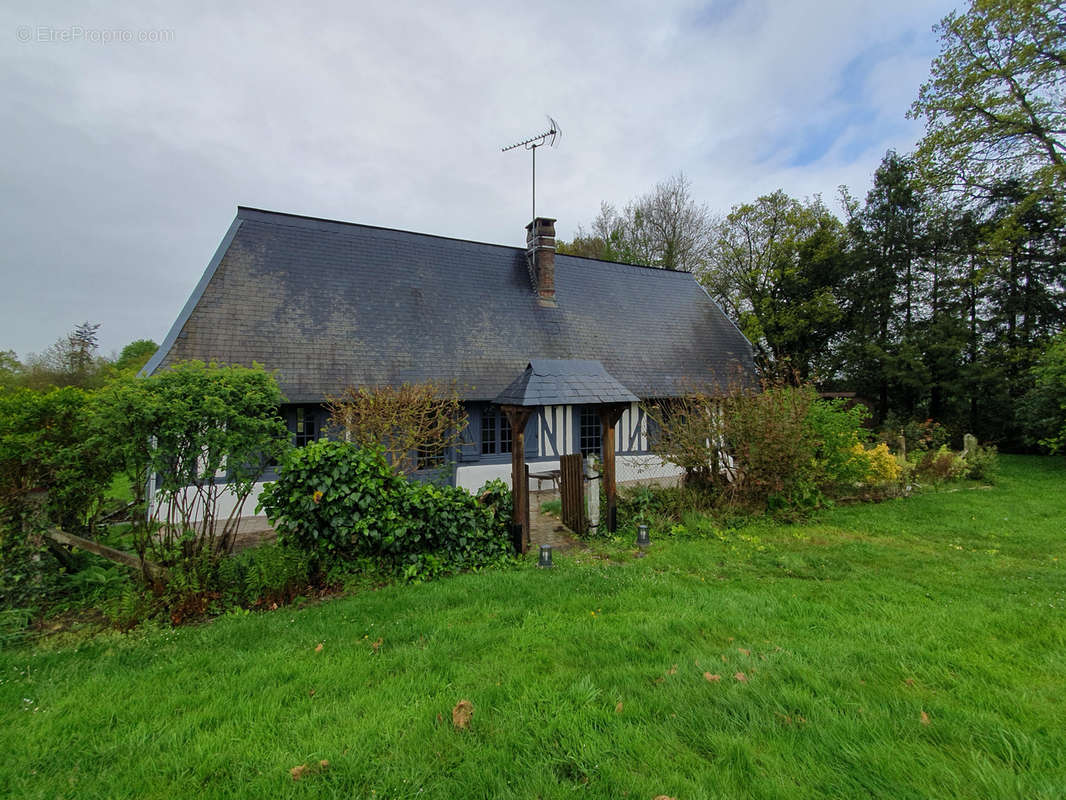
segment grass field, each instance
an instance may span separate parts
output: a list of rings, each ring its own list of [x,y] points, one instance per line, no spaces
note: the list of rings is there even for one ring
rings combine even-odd
[[[461,576],[425,585],[398,585],[297,610],[222,618],[209,625],[51,643],[0,653],[0,795],[7,797],[399,797],[794,798],[1066,798],[1066,461],[1006,457],[998,486],[944,491],[871,506],[841,507],[801,526],[752,526],[699,541],[657,541],[645,558],[577,556],[546,572],[528,568]],[[453,729],[451,710],[463,698],[475,708],[468,730]],[[294,781],[289,770],[303,764],[315,767]]]

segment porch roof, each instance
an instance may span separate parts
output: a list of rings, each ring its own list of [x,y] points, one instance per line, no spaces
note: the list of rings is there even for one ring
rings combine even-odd
[[[636,402],[639,398],[605,370],[600,361],[568,359],[564,360],[544,359],[532,359],[527,367],[493,402],[499,405],[525,406],[562,405],[581,405]]]

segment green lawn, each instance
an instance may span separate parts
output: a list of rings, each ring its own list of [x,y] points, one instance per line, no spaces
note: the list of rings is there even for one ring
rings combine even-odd
[[[876,797],[1066,798],[1066,512],[1066,461],[1006,457],[997,487],[938,492],[877,505],[837,508],[805,526],[752,526],[711,540],[656,542],[645,559],[557,558],[558,568],[470,574],[430,584],[395,586],[298,610],[224,618],[211,624],[0,653],[0,795],[8,797],[433,797],[763,798]],[[474,703],[470,729],[453,730],[450,711],[461,698]],[[330,764],[293,781],[290,768],[322,760]]]

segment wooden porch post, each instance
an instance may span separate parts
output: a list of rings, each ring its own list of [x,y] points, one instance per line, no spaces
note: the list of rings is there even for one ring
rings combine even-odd
[[[602,406],[600,410],[601,426],[601,450],[602,454],[604,483],[607,505],[606,511],[608,530],[613,533],[617,528],[616,511],[616,469],[615,446],[615,427],[627,405],[615,403]]]
[[[501,406],[508,419],[512,432],[512,467],[511,471],[513,504],[512,517],[512,531],[516,539],[514,543],[517,551],[522,554],[527,553],[529,536],[529,497],[527,471],[525,463],[525,453],[524,430],[532,410],[526,406]]]

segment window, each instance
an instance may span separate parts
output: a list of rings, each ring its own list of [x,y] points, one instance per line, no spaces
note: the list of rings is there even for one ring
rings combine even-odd
[[[601,432],[601,423],[599,414],[595,407],[583,407],[580,412],[579,431],[579,438],[580,451],[583,456],[595,455],[600,456],[602,447]]]
[[[296,447],[302,447],[316,440],[317,438],[317,427],[313,410],[302,407],[295,408],[295,414],[291,430],[294,436],[294,443]]]
[[[418,446],[416,453],[416,470],[432,469],[443,466],[445,462],[445,454],[441,448],[428,446]]]
[[[512,433],[510,423],[506,416],[496,409],[487,407],[482,414],[481,425],[481,455],[509,454],[512,450]]]

